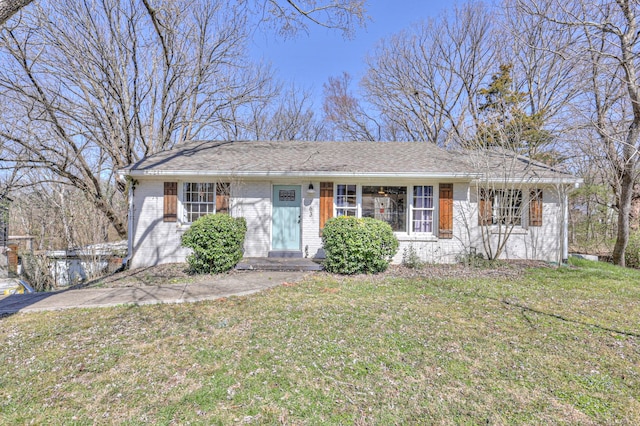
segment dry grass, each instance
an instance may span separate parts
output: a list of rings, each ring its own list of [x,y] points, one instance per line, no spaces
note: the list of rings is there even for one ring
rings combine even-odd
[[[253,296],[203,303],[20,314],[2,319],[0,335],[0,422],[7,424],[41,423],[114,424],[462,424],[640,424],[640,287],[640,273],[582,261],[576,268],[517,269],[497,278],[487,271],[450,278],[425,270],[418,273],[403,271],[381,277],[337,277],[320,273],[299,284],[284,286]]]
[[[536,261],[516,261],[504,262],[493,263],[490,267],[471,267],[458,264],[448,264],[426,265],[420,268],[410,268],[400,265],[391,265],[387,271],[374,275],[360,275],[348,277],[350,279],[383,281],[392,278],[404,278],[408,279],[421,278],[427,276],[431,278],[464,279],[490,278],[497,279],[517,279],[523,275],[526,270],[534,267],[541,268],[551,267],[548,263]],[[171,263],[148,267],[122,271],[78,285],[74,288],[134,287],[155,286],[159,284],[168,284],[200,281],[205,282],[214,280],[216,276],[208,275],[191,275],[187,263]],[[340,275],[324,274],[335,279],[340,279]],[[226,274],[235,274],[239,272],[231,270]]]

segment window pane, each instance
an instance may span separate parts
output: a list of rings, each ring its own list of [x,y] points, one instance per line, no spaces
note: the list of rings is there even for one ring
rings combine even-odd
[[[433,210],[415,210],[414,213],[413,232],[424,232],[433,233]]]
[[[522,206],[522,190],[491,190],[488,195],[493,205],[492,212],[492,223],[494,224],[521,225]]]
[[[356,212],[358,212],[354,209],[337,209],[336,212],[336,216],[356,216]]]
[[[349,207],[356,208],[356,185],[349,185],[339,184],[337,186],[336,205],[339,207]]]
[[[413,192],[414,196],[413,201],[413,232],[433,232],[433,186],[414,186]]]
[[[389,223],[394,231],[399,232],[406,232],[406,216],[405,211],[406,207],[407,191],[407,187],[375,186],[362,186],[362,216],[375,218]]]
[[[424,208],[433,209],[433,186],[414,186],[414,208]]]
[[[183,218],[185,222],[190,223],[207,214],[213,213],[215,209],[215,200],[214,183],[183,183],[183,207],[184,211]]]

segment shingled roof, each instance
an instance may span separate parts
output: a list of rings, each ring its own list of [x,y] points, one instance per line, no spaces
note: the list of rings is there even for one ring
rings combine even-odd
[[[401,142],[334,142],[266,141],[202,142],[185,143],[173,149],[150,156],[124,169],[125,173],[133,176],[156,175],[218,175],[257,176],[305,176],[390,175],[397,176],[410,175],[460,177],[471,177],[476,176],[468,165],[456,155],[429,143]]]
[[[199,141],[182,144],[175,148],[152,155],[122,170],[121,174],[139,177],[146,176],[184,176],[293,177],[297,176],[312,177],[418,177],[476,179],[485,174],[487,170],[479,170],[463,153],[444,150],[431,143],[421,142],[318,142],[296,141]],[[542,168],[545,178],[555,178],[567,175]]]

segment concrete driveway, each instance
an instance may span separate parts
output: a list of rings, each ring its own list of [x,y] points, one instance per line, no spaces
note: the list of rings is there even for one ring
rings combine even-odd
[[[300,281],[309,272],[297,271],[247,271],[216,277],[211,282],[199,283],[172,284],[157,286],[112,288],[64,290],[40,293],[0,296],[0,315],[13,314],[20,312],[27,312],[82,308],[108,307],[120,305],[144,305],[148,304],[193,302],[218,299],[224,297],[248,295],[286,283]]]

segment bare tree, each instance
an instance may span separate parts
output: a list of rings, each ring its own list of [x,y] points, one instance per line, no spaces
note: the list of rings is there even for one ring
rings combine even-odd
[[[378,141],[383,139],[394,140],[389,131],[384,138],[382,133],[383,125],[365,111],[359,100],[350,90],[351,81],[351,76],[345,72],[339,77],[330,77],[327,83],[323,85],[324,92],[323,107],[325,119],[338,132],[338,138],[334,134],[334,139],[342,139],[360,141]]]
[[[0,25],[4,24],[7,20],[21,9],[33,1],[31,0],[0,0]]]
[[[292,85],[284,90],[281,84],[274,83],[267,86],[266,90],[274,94],[270,97],[263,96],[261,100],[257,100],[249,105],[242,106],[234,110],[234,121],[229,121],[227,139],[232,140],[252,139],[257,140],[321,140],[325,138],[324,124],[315,114],[311,97],[309,93]]]
[[[603,1],[574,0],[569,2],[552,0],[520,0],[517,5],[524,13],[543,18],[561,30],[575,32],[570,56],[563,57],[579,65],[581,72],[573,74],[573,83],[582,86],[582,101],[576,110],[578,117],[598,135],[599,147],[589,147],[588,152],[606,164],[606,168],[613,171],[610,183],[616,196],[618,213],[616,241],[612,257],[616,264],[624,265],[626,248],[629,236],[631,206],[635,185],[637,181],[640,143],[640,86],[639,73],[640,59],[636,53],[640,47],[638,12],[639,3],[629,0]]]
[[[248,3],[258,14],[265,23],[284,36],[295,36],[299,31],[308,32],[310,24],[327,28],[340,30],[346,38],[353,36],[355,28],[363,26],[367,20],[364,0],[255,0],[251,2],[240,0],[239,4]]]
[[[247,116],[237,117],[238,111],[247,115],[252,102],[266,102],[276,94],[266,89],[272,77],[269,68],[252,66],[245,56],[244,45],[249,35],[251,12],[263,10],[263,18],[284,34],[292,34],[312,23],[342,30],[347,34],[365,20],[362,0],[331,0],[326,2],[279,0],[224,2],[210,1],[89,0],[82,2],[64,0],[56,3],[43,1],[26,10],[20,20],[0,32],[0,91],[3,95],[0,128],[3,152],[0,167],[50,171],[57,182],[77,187],[108,219],[120,237],[126,236],[126,219],[114,208],[103,182],[114,183],[122,193],[128,182],[117,181],[116,170],[143,157],[190,139],[214,139],[227,137],[236,120],[248,121]],[[299,115],[291,125],[305,124]],[[286,137],[295,137],[290,128]]]
[[[264,21],[270,24],[284,35],[292,35],[301,30],[308,31],[308,22],[328,28],[339,29],[347,36],[352,35],[355,28],[364,25],[366,20],[364,0],[332,0],[322,3],[310,0],[256,0],[252,5],[259,13]],[[0,25],[4,24],[10,17],[34,0],[0,0]],[[148,0],[144,0],[143,5],[152,16],[158,11]],[[248,2],[240,0],[237,5],[242,6]]]
[[[246,35],[246,17],[226,8],[224,2],[167,2],[151,16],[136,0],[126,1],[108,0],[58,3],[55,8],[38,5],[25,13],[19,27],[5,29],[0,40],[4,46],[0,68],[0,88],[11,108],[4,108],[0,136],[6,140],[5,149],[14,155],[4,159],[16,159],[19,152],[25,152],[23,166],[51,170],[58,180],[80,189],[109,220],[122,238],[126,235],[126,220],[113,207],[104,191],[103,181],[114,182],[116,170],[149,154],[168,148],[181,141],[197,138],[215,138],[232,105],[250,103],[270,76],[242,63],[243,45]],[[121,191],[127,182],[117,182]]]
[[[420,24],[381,42],[373,54],[367,60],[369,70],[361,83],[363,94],[360,101],[349,92],[349,79],[344,76],[329,81],[325,87],[325,113],[329,121],[337,125],[337,130],[353,138],[369,140],[385,139],[392,140],[426,141],[446,146],[465,139],[477,120],[476,92],[485,81],[491,70],[496,53],[493,42],[492,17],[490,10],[478,3],[469,3],[453,9],[452,14],[443,14],[439,19]]]

